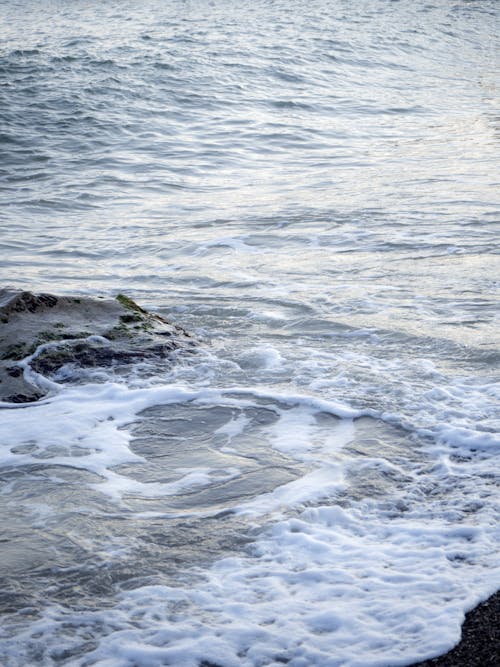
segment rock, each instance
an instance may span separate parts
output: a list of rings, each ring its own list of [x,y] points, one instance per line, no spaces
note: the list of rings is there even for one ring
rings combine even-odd
[[[29,402],[39,400],[47,391],[23,371],[22,360],[38,351],[29,362],[31,369],[44,376],[51,376],[64,365],[70,363],[82,368],[126,367],[141,361],[169,359],[177,349],[190,350],[195,344],[193,338],[180,327],[171,324],[158,315],[147,312],[128,297],[120,294],[114,299],[78,297],[59,297],[49,294],[34,294],[30,292],[0,289],[0,401],[15,402]],[[42,344],[55,342],[59,343],[38,349]]]

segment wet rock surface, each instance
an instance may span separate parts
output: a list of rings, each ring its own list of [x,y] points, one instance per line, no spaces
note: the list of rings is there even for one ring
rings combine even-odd
[[[160,316],[146,311],[125,295],[118,295],[115,299],[59,296],[4,289],[0,289],[0,401],[17,403],[37,401],[48,391],[36,382],[36,377],[28,375],[20,362],[33,354],[28,366],[37,373],[46,376],[52,375],[68,363],[80,368],[96,368],[123,367],[143,361],[168,359],[180,348],[188,350],[196,344],[185,330],[168,322]]]

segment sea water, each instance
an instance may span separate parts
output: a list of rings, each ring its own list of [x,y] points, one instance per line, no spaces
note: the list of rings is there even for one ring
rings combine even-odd
[[[125,374],[119,369],[85,371],[66,365],[52,379],[50,396],[34,405],[0,406],[1,603],[0,662],[7,667],[115,667],[206,666],[399,667],[446,651],[458,641],[465,612],[500,587],[498,509],[498,290],[499,7],[498,2],[342,0],[48,2],[0,1],[0,255],[2,285],[59,294],[114,296],[121,291],[192,332],[199,340],[195,355],[179,354],[174,364],[139,364]]]

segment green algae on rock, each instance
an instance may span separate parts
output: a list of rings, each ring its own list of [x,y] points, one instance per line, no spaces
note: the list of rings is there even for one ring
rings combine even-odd
[[[80,368],[121,367],[147,360],[168,360],[178,348],[188,350],[194,346],[194,341],[182,328],[171,324],[159,315],[147,311],[121,293],[115,299],[59,296],[4,289],[0,289],[0,401],[15,402],[29,402],[37,400],[45,394],[45,390],[36,384],[36,380],[28,379],[19,362],[31,355],[36,355],[28,362],[31,369],[44,376],[53,374],[66,364],[72,364]]]

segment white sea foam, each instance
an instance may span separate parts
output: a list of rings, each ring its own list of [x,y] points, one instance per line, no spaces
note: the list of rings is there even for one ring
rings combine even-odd
[[[473,439],[459,429],[436,428],[441,435],[426,446],[428,461],[426,473],[441,491],[424,498],[420,478],[421,458],[404,471],[382,458],[352,459],[344,449],[355,440],[357,411],[324,399],[254,387],[202,388],[168,385],[131,389],[115,383],[67,388],[34,406],[3,411],[1,428],[2,466],[21,466],[39,461],[37,453],[65,447],[68,453],[52,455],[51,464],[81,468],[100,475],[102,482],[90,485],[118,501],[130,494],[153,498],[211,485],[214,480],[235,479],[240,472],[233,468],[213,470],[205,466],[176,470],[177,480],[167,483],[142,483],[115,472],[116,465],[140,463],[143,459],[132,451],[127,427],[141,410],[157,405],[229,406],[241,410],[260,407],[272,410],[277,419],[263,429],[270,446],[310,467],[302,477],[233,507],[234,514],[252,521],[272,521],[245,556],[224,558],[199,575],[198,584],[187,587],[147,586],[122,594],[113,610],[81,613],[51,606],[42,619],[24,628],[17,638],[28,646],[42,636],[47,643],[76,648],[86,627],[98,639],[98,647],[69,663],[76,667],[129,667],[130,663],[151,667],[197,667],[203,659],[225,667],[252,667],[287,662],[293,667],[386,667],[402,665],[445,651],[458,640],[463,613],[500,586],[500,565],[497,553],[499,535],[494,505],[478,504],[479,511],[467,518],[445,497],[458,491],[466,501],[468,476],[483,465],[479,455],[465,468],[449,457],[457,448],[470,454],[483,447],[491,451],[493,434],[477,434]],[[371,496],[339,506],[336,499],[350,488],[349,469],[353,465],[362,472],[406,477],[405,488],[397,486],[380,500]],[[215,430],[214,435],[227,439],[227,447],[234,447],[251,422],[243,411]],[[23,653],[7,637],[2,644],[14,667],[21,664]],[[324,428],[320,415],[342,417]],[[68,624],[79,629],[70,637],[64,630]],[[85,456],[72,456],[71,447],[84,450]],[[487,490],[476,487],[475,498]]]
[[[232,479],[239,474],[235,468],[215,472],[206,467],[178,471],[179,479],[172,483],[144,483],[122,476],[113,469],[120,465],[145,461],[130,449],[130,434],[124,427],[132,422],[139,412],[153,406],[191,402],[198,405],[225,405],[239,407],[258,406],[267,401],[280,419],[269,435],[271,444],[281,450],[307,450],[313,447],[312,433],[315,413],[322,411],[341,417],[351,417],[359,414],[343,406],[300,395],[275,393],[254,388],[194,389],[176,385],[160,386],[131,389],[122,384],[108,383],[103,385],[91,384],[66,389],[36,404],[23,409],[23,419],[19,421],[19,405],[3,404],[10,409],[3,411],[0,427],[0,467],[18,467],[39,462],[42,451],[50,454],[51,464],[86,470],[100,476],[102,480],[95,488],[116,499],[128,493],[151,497],[175,494],[191,486],[209,485],[212,480]],[[229,440],[243,431],[248,421],[243,415],[219,428],[215,433],[228,436]],[[79,455],[70,452],[75,447]]]
[[[260,369],[276,369],[282,367],[282,358],[278,350],[271,346],[259,346],[250,349],[243,354],[239,361],[240,365],[246,368],[250,368],[258,371]]]
[[[286,662],[294,667],[387,667],[401,665],[442,652],[458,640],[463,613],[500,585],[497,569],[486,583],[483,566],[495,563],[494,548],[498,530],[495,526],[481,527],[468,523],[456,527],[423,511],[408,518],[401,515],[390,520],[382,519],[375,505],[360,503],[346,510],[338,506],[320,506],[304,510],[299,516],[278,522],[258,539],[247,558],[224,558],[205,573],[203,582],[191,587],[146,586],[123,594],[115,609],[109,613],[81,614],[49,610],[44,620],[34,624],[31,632],[56,637],[66,622],[84,628],[105,622],[104,633],[97,648],[82,659],[73,659],[71,665],[126,667],[130,665],[196,667],[204,659],[226,667],[252,667]],[[26,633],[23,641],[30,641],[30,634]],[[476,563],[481,552],[484,561]]]
[[[54,383],[51,396],[32,406],[5,405],[0,426],[1,465],[10,468],[38,463],[44,453],[55,466],[69,466],[97,474],[101,481],[88,484],[119,504],[130,496],[154,499],[210,487],[214,482],[236,480],[241,473],[234,465],[215,469],[205,465],[173,470],[169,482],[142,482],[116,470],[116,466],[140,464],[145,460],[132,450],[129,428],[142,410],[159,405],[225,406],[237,411],[213,431],[222,452],[237,453],[240,439],[253,427],[246,410],[263,408],[272,412],[276,419],[259,430],[270,447],[307,467],[299,478],[250,499],[231,504],[234,515],[254,525],[268,525],[245,556],[222,559],[199,575],[198,583],[187,587],[147,586],[122,594],[112,611],[81,614],[61,608],[49,607],[43,620],[28,625],[16,636],[29,646],[40,632],[49,647],[56,643],[75,651],[85,627],[98,640],[97,648],[70,662],[76,667],[129,667],[131,661],[143,667],[197,667],[203,659],[225,667],[253,667],[287,662],[293,667],[387,667],[407,664],[447,650],[457,641],[464,612],[500,586],[498,509],[491,499],[491,457],[499,448],[499,439],[492,430],[498,386],[490,382],[450,381],[429,361],[378,360],[352,351],[336,357],[338,374],[331,374],[332,354],[327,350],[317,351],[298,369],[282,347],[277,365],[263,363],[266,372],[295,372],[309,391],[334,396],[351,385],[353,376],[341,367],[348,363],[367,370],[369,379],[389,373],[400,380],[395,410],[354,409],[328,398],[266,386],[203,386],[208,372],[212,381],[218,372],[237,378],[238,366],[207,351],[196,369],[197,384],[159,384],[134,388],[111,382],[64,388]],[[380,455],[380,445],[359,457],[349,455],[349,445],[356,445],[357,417],[368,416],[405,429],[411,437],[421,437],[417,449],[390,460]],[[376,485],[360,500],[353,499],[353,473],[362,479],[394,480],[379,498]],[[168,522],[175,512],[137,511],[136,517]],[[193,372],[188,366],[172,370],[171,377],[179,380]],[[416,392],[405,376],[417,372],[423,387]],[[51,512],[40,507],[37,520],[42,525]],[[3,640],[5,654],[13,656],[11,639]],[[212,509],[196,509],[197,517],[213,516]],[[64,630],[69,622],[78,629],[70,638]],[[22,653],[12,660],[13,667],[22,665]],[[324,415],[340,418],[322,424]],[[261,348],[262,357],[265,361],[269,348]],[[120,545],[116,558],[124,558]]]

